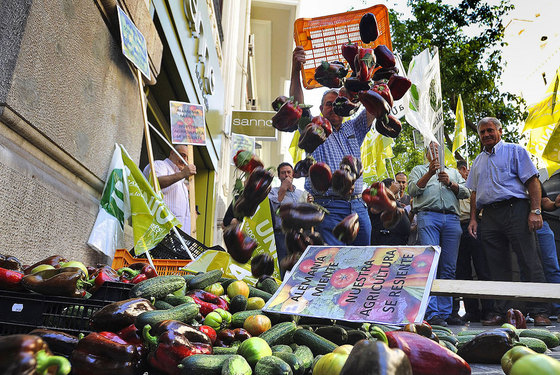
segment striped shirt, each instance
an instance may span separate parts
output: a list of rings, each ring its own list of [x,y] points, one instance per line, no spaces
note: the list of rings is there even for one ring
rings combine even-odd
[[[361,161],[361,155],[360,148],[368,131],[370,130],[371,126],[367,124],[366,110],[362,110],[360,114],[342,124],[338,131],[333,128],[333,132],[322,145],[321,145],[311,154],[317,162],[324,162],[329,165],[332,173],[338,169],[340,162],[344,156],[351,155]],[[363,175],[356,179],[354,192],[359,195],[363,189]],[[313,189],[309,177],[307,177],[305,183],[305,189],[313,194],[317,193]],[[331,187],[324,195],[335,195]]]
[[[182,225],[181,229],[190,236],[191,232],[191,225],[190,210],[188,194],[188,189],[185,178],[165,188],[161,189],[164,201],[168,207]],[[171,175],[180,172],[180,170],[168,157],[164,160],[158,160],[154,161],[154,168],[157,177]],[[149,181],[150,170],[150,166],[148,163],[143,172],[143,173]]]

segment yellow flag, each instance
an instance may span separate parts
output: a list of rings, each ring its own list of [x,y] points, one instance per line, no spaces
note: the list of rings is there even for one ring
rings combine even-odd
[[[361,158],[364,171],[363,175],[365,184],[371,184],[371,183],[387,174],[385,159],[393,157],[392,146],[395,141],[391,138],[383,136],[372,130],[366,134],[367,135],[361,147]]]
[[[444,153],[445,151],[444,157],[445,165],[450,168],[456,168],[456,163],[457,163],[452,151],[446,146],[444,146]]]
[[[293,138],[289,147],[289,152],[292,157],[294,165],[299,161],[303,159],[304,157],[304,153],[305,151],[299,148],[298,145],[299,140],[300,136],[300,132],[295,130]]]
[[[455,130],[452,149],[452,152],[455,152],[459,148],[465,144],[466,140],[466,129],[462,99],[460,93],[458,98],[456,111]]]
[[[556,75],[554,79],[548,87],[545,94],[545,98],[538,103],[528,108],[529,113],[524,125],[523,132],[552,124],[558,123],[560,116],[560,96],[558,95],[558,91],[560,83],[560,68],[556,71]]]

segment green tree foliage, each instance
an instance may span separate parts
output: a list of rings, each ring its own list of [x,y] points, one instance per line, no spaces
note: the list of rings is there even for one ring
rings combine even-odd
[[[519,135],[516,128],[524,115],[521,107],[524,102],[520,97],[499,91],[500,78],[504,67],[500,49],[505,45],[503,19],[514,6],[503,0],[497,5],[492,6],[478,0],[464,0],[457,6],[443,4],[441,0],[408,0],[408,6],[412,13],[412,18],[405,20],[403,15],[390,10],[390,21],[393,49],[401,55],[404,67],[408,66],[413,57],[425,49],[437,47],[439,49],[445,129],[447,146],[451,149],[458,94],[462,95],[467,126],[469,156],[471,160],[480,152],[480,145],[476,132],[476,124],[482,117],[493,116],[501,120],[504,127],[504,139],[511,142],[517,142]],[[393,149],[396,156],[393,160],[395,169],[410,171],[422,158],[422,150],[411,149],[412,138],[408,131],[402,133]],[[464,147],[458,150],[462,158],[466,157]]]

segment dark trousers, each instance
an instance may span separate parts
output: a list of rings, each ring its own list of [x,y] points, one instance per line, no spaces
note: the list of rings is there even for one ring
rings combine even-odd
[[[491,280],[490,273],[485,253],[484,253],[481,242],[479,238],[473,238],[468,232],[468,221],[460,223],[463,232],[461,237],[456,266],[456,280],[473,280],[473,265],[477,280]],[[469,317],[474,318],[485,318],[487,314],[493,312],[494,301],[489,299],[481,299],[479,307],[479,299],[465,298],[464,300],[465,310]],[[453,313],[456,314],[459,309],[459,301],[454,299]]]
[[[521,273],[527,276],[528,282],[546,282],[539,253],[537,249],[535,233],[528,230],[528,217],[530,209],[528,200],[517,200],[497,207],[485,206],[479,231],[488,263],[491,277],[493,281],[512,281],[512,261],[510,247],[516,254]],[[541,302],[527,303],[527,309],[530,314],[548,313],[548,304]],[[495,313],[504,314],[511,305],[510,301],[498,300],[495,304]]]

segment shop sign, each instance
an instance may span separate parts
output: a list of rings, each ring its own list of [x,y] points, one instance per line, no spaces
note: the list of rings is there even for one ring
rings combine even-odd
[[[231,129],[232,133],[242,134],[262,139],[277,140],[277,130],[272,125],[272,118],[276,112],[272,111],[232,111],[232,117]]]
[[[305,251],[277,291],[261,310],[268,312],[317,317],[338,320],[395,324],[422,323],[426,310],[432,283],[435,277],[440,251],[439,246],[369,246],[365,247],[339,246],[310,246]]]

